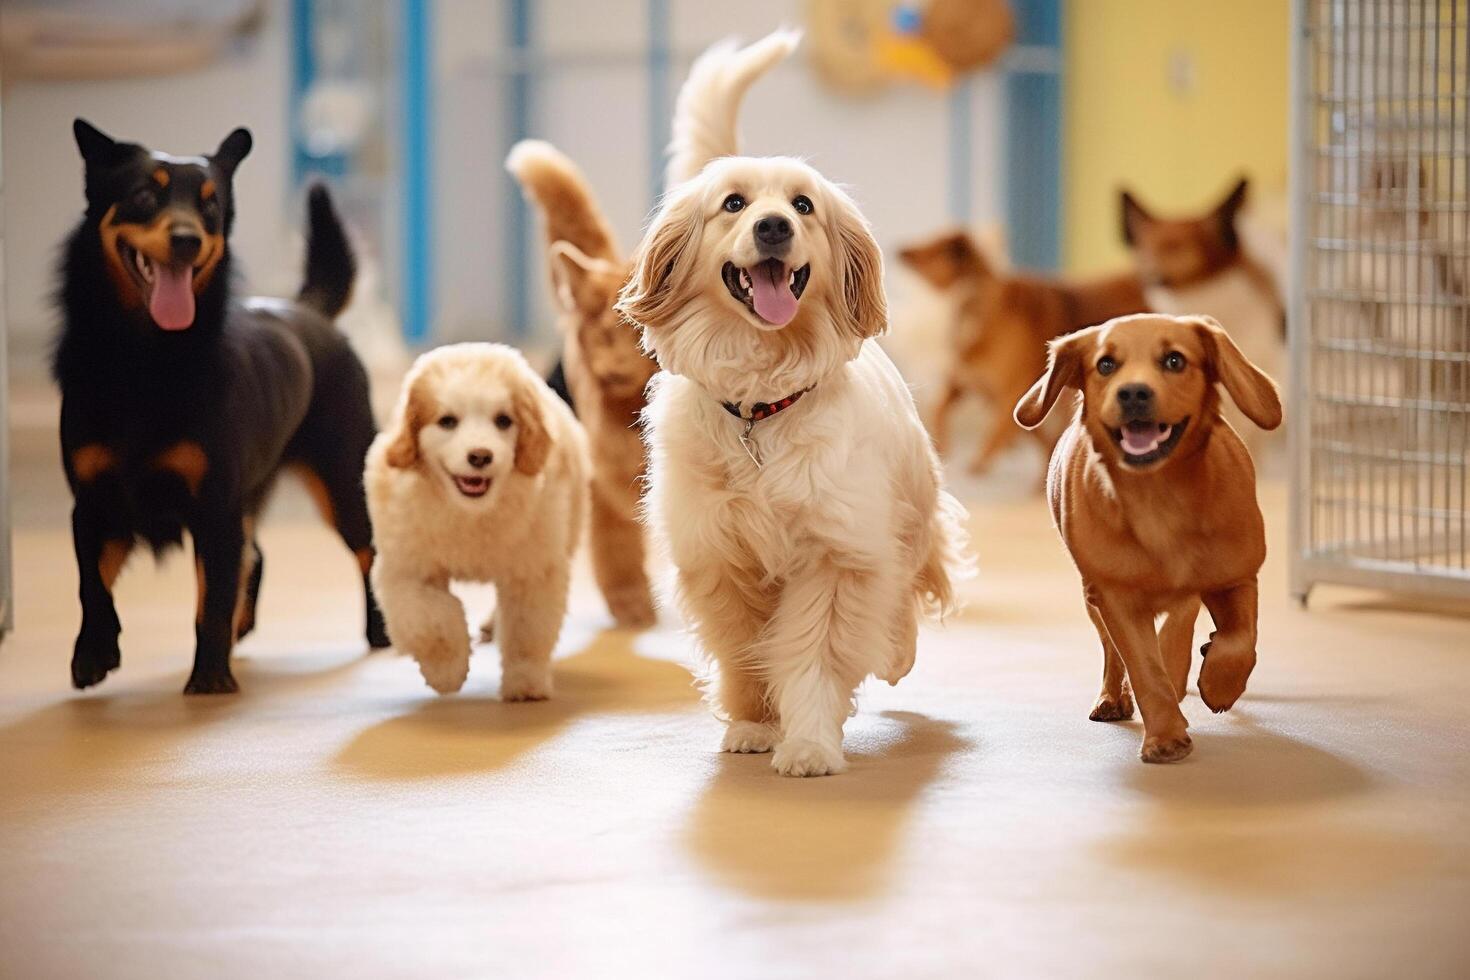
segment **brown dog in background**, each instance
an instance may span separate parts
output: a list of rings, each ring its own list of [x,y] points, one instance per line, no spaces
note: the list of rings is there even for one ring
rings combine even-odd
[[[562,316],[564,333],[563,368],[577,414],[588,434],[593,465],[590,536],[593,572],[612,616],[620,627],[652,626],[656,618],[649,578],[646,570],[643,530],[637,518],[645,460],[639,425],[645,389],[658,364],[641,350],[637,333],[612,308],[629,270],[609,225],[582,173],[571,160],[548,143],[528,139],[514,146],[505,164],[545,215],[552,286]]]
[[[958,306],[951,334],[953,363],[939,402],[931,418],[931,434],[941,454],[949,450],[949,418],[964,395],[975,393],[1001,409],[994,415],[989,432],[969,466],[971,473],[983,473],[1020,433],[1004,410],[1015,403],[1045,367],[1045,345],[1049,340],[1121,315],[1147,310],[1141,279],[1132,272],[1094,281],[1072,282],[1036,276],[997,274],[968,234],[958,230],[900,250],[899,258],[939,291],[954,291]],[[1047,453],[1056,440],[1056,430],[1038,429],[1034,433]]]
[[[1056,525],[1082,577],[1084,597],[1104,650],[1103,687],[1090,716],[1098,722],[1131,718],[1135,697],[1145,722],[1141,758],[1148,763],[1183,759],[1193,747],[1178,703],[1185,695],[1195,623],[1202,600],[1215,624],[1198,679],[1201,698],[1213,712],[1227,711],[1243,692],[1256,660],[1257,576],[1265,556],[1264,522],[1256,499],[1254,464],[1240,437],[1220,416],[1219,383],[1244,415],[1263,429],[1274,429],[1283,419],[1276,384],[1245,357],[1220,324],[1209,318],[1143,315],[1120,318],[1051,343],[1048,369],[1015,406],[1015,421],[1029,430],[1041,423],[1066,387],[1083,393],[1078,413],[1056,446],[1049,469],[1048,496]],[[1156,636],[1155,617],[1165,617]]]

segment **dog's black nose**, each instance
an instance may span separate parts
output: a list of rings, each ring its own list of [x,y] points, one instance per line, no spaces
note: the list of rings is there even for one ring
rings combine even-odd
[[[170,233],[170,244],[172,257],[175,262],[192,263],[199,253],[202,247],[202,240],[198,234],[187,230],[177,230]]]
[[[771,214],[757,220],[754,227],[754,234],[758,244],[767,247],[778,247],[786,245],[792,237],[793,233],[791,224],[784,216],[777,214]]]
[[[474,448],[467,452],[467,461],[473,467],[477,468],[482,468],[490,464],[493,459],[493,454],[489,449],[483,448]]]
[[[1120,388],[1117,393],[1117,398],[1126,418],[1142,418],[1151,415],[1153,408],[1154,391],[1148,386],[1143,384],[1129,384]]]

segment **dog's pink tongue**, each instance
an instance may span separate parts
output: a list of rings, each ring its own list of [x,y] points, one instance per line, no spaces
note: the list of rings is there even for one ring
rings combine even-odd
[[[787,284],[784,265],[773,261],[759,264],[751,270],[752,290],[752,300],[755,311],[764,321],[782,327],[793,319],[799,303]]]
[[[195,300],[192,287],[193,269],[187,265],[176,268],[155,263],[155,278],[149,302],[150,314],[157,325],[163,329],[173,331],[185,329],[193,325],[195,314]]]
[[[1136,427],[1130,426],[1124,427],[1122,434],[1123,449],[1131,455],[1145,455],[1153,451],[1167,436],[1170,430],[1168,426],[1161,430],[1155,423]]]

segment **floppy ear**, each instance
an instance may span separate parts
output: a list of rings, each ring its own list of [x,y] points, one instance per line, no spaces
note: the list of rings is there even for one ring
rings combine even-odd
[[[548,248],[548,263],[554,294],[561,309],[565,312],[593,316],[602,312],[606,307],[609,296],[609,284],[614,283],[622,270],[620,266],[606,259],[589,257],[570,241],[558,240]]]
[[[82,118],[75,118],[73,124],[73,132],[80,154],[87,164],[105,163],[117,156],[119,145],[115,140]]]
[[[1278,391],[1272,379],[1246,358],[1222,326],[1212,318],[1205,316],[1192,317],[1209,359],[1208,374],[1223,386],[1241,412],[1262,429],[1273,430],[1282,423],[1283,411]]]
[[[886,296],[883,286],[883,269],[881,252],[866,221],[851,200],[844,194],[834,189],[833,197],[837,204],[833,230],[838,277],[841,285],[839,323],[859,339],[871,338],[885,332],[888,326]]]
[[[1125,189],[1120,192],[1122,237],[1126,245],[1132,247],[1136,245],[1136,236],[1141,228],[1155,221],[1154,217]]]
[[[1048,363],[1046,371],[1018,401],[1013,412],[1015,421],[1022,427],[1029,430],[1040,426],[1066,387],[1081,390],[1085,362],[1092,352],[1100,326],[1093,326],[1050,342],[1048,346]]]
[[[700,181],[694,180],[675,189],[665,202],[635,253],[630,277],[621,290],[615,308],[627,319],[644,329],[656,328],[669,319],[679,304],[682,285],[689,275],[693,252],[703,224],[698,208]]]
[[[529,380],[520,380],[512,394],[512,407],[517,427],[517,439],[515,449],[514,467],[520,473],[531,476],[538,474],[546,464],[552,445],[551,438],[547,430],[540,401]]]
[[[234,130],[223,140],[210,159],[223,168],[227,175],[232,175],[237,166],[251,151],[253,144],[252,136],[248,130],[242,127]]]
[[[401,469],[410,468],[417,464],[420,458],[418,438],[420,430],[427,424],[433,412],[433,406],[429,404],[420,373],[412,373],[407,380],[391,423],[392,439],[385,453],[385,460],[389,466]]]
[[[1238,213],[1247,201],[1249,183],[1247,178],[1241,178],[1225,199],[1212,213],[1219,234],[1226,242],[1233,246],[1236,241],[1235,221]]]

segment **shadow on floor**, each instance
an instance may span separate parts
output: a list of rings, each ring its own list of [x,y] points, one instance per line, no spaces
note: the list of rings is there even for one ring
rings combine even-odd
[[[717,878],[735,888],[763,898],[800,901],[858,901],[881,890],[903,841],[903,831],[921,794],[941,775],[948,757],[974,744],[956,733],[955,724],[908,712],[885,712],[883,729],[866,745],[849,738],[849,769],[844,775],[815,779],[781,778],[770,769],[770,755],[720,755],[715,773],[690,816],[684,846]]]
[[[324,668],[322,654],[264,658],[236,657],[233,668],[243,690],[238,695],[194,697],[181,694],[187,672],[148,681],[149,686],[126,686],[113,677],[91,691],[73,693],[0,728],[0,785],[16,798],[77,791],[104,792],[111,788],[138,788],[140,773],[174,758],[181,747],[221,725],[247,717],[284,696],[306,693],[321,685],[332,684],[364,662],[368,655],[345,651],[331,651],[329,665]]]
[[[1125,786],[1135,792],[1151,796],[1162,805],[1242,809],[1328,802],[1365,793],[1374,785],[1369,775],[1355,764],[1325,749],[1258,725],[1240,712],[1231,732],[1194,730],[1195,749],[1191,757],[1179,765],[1153,766],[1138,763],[1135,758],[1123,772]]]
[[[559,734],[574,718],[591,713],[662,713],[696,706],[701,698],[691,674],[676,663],[637,655],[633,645],[637,634],[610,629],[597,635],[585,649],[554,662],[555,696],[547,702],[505,703],[496,698],[458,695],[426,698],[408,713],[385,720],[361,731],[335,757],[337,767],[351,775],[368,779],[411,780],[490,771],[503,767]],[[480,648],[475,656],[499,656],[493,648]]]

